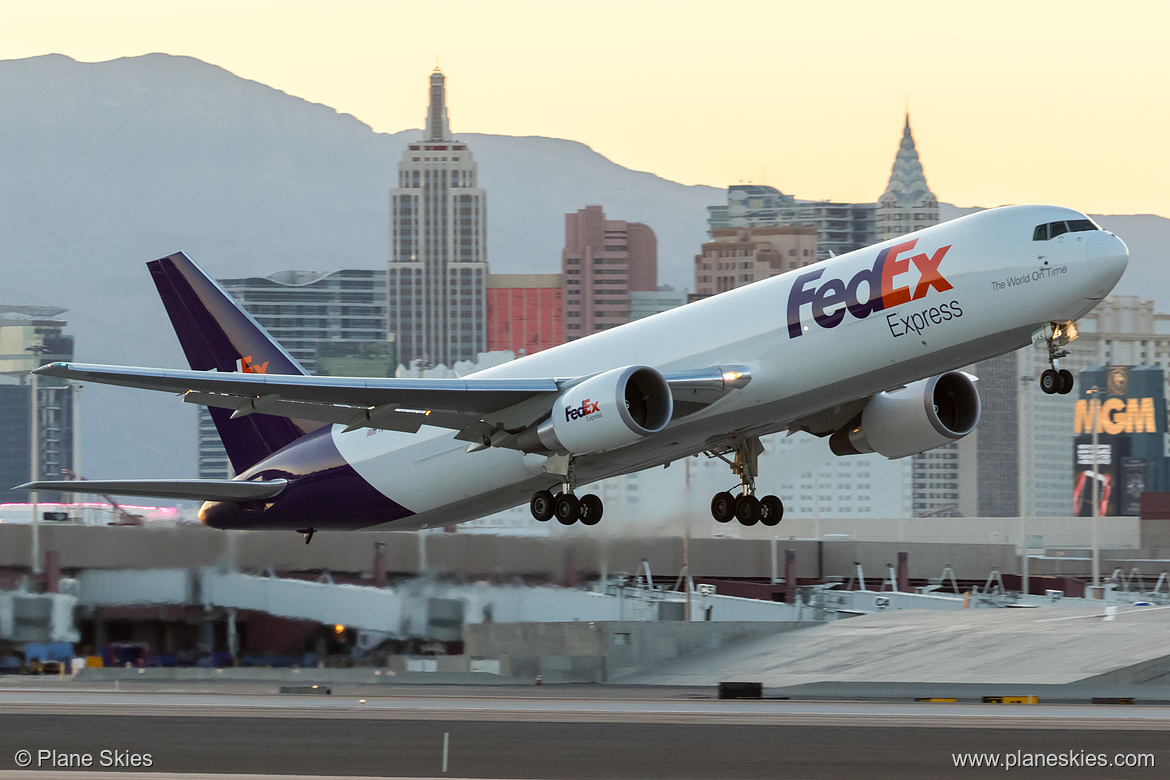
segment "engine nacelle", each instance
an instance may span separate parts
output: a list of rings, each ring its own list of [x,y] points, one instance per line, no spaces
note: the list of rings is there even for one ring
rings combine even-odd
[[[629,366],[611,370],[590,378],[570,388],[557,399],[549,417],[521,435],[519,445],[527,451],[566,452],[573,454],[582,454],[605,451],[628,445],[665,428],[673,413],[673,400],[669,386],[660,371],[644,366]]]
[[[859,425],[842,429],[830,436],[830,447],[835,454],[844,455],[876,452],[890,459],[916,454],[962,438],[974,430],[980,420],[981,406],[974,376],[954,371],[918,381],[896,390],[877,394],[864,407]]]

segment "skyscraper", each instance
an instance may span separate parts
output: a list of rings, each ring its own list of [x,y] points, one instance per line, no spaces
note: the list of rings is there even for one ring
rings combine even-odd
[[[0,442],[0,484],[3,490],[29,480],[54,480],[63,478],[62,469],[75,469],[75,412],[77,385],[61,379],[39,376],[37,384],[37,463],[32,465],[30,397],[32,388],[29,372],[44,363],[73,360],[74,337],[63,333],[66,322],[58,318],[66,309],[47,306],[0,305]],[[42,501],[59,501],[62,494],[42,491],[39,496]],[[9,500],[27,500],[25,494],[9,494]]]
[[[939,208],[937,199],[927,184],[922,166],[912,134],[907,112],[903,134],[886,189],[878,200],[876,212],[876,228],[877,240],[881,241],[937,224],[939,220]]]
[[[565,340],[569,341],[630,322],[631,291],[657,291],[657,241],[653,230],[644,224],[607,219],[602,206],[593,205],[566,216],[566,238],[562,258]]]
[[[907,113],[902,136],[887,185],[876,206],[876,239],[882,241],[938,224],[939,210],[937,199],[928,186],[912,134]],[[976,439],[971,438],[962,442],[952,443],[912,457],[913,509],[915,516],[967,516],[976,514],[977,489],[973,482],[973,472],[963,473],[959,467],[964,455],[974,457]]]
[[[416,359],[449,366],[460,360],[472,360],[487,347],[486,288],[489,267],[486,258],[486,202],[484,190],[477,186],[477,167],[466,144],[452,139],[445,101],[445,77],[437,68],[430,78],[430,101],[423,138],[409,145],[398,167],[398,187],[390,190],[390,253],[388,283],[388,327],[396,336],[402,363]]]

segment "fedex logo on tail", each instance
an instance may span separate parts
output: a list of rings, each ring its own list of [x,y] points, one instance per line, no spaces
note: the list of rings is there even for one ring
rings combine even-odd
[[[789,338],[797,338],[807,327],[803,321],[802,307],[810,306],[813,321],[823,328],[833,328],[840,324],[847,313],[861,320],[874,313],[922,298],[932,289],[943,292],[954,288],[938,270],[951,245],[944,246],[931,253],[910,254],[918,243],[915,239],[883,249],[878,255],[872,267],[861,270],[849,280],[829,279],[815,285],[826,269],[812,270],[797,277],[790,291],[787,309]],[[908,276],[911,265],[918,271],[917,279]]]
[[[269,361],[262,363],[255,363],[252,356],[244,356],[236,361],[236,368],[239,373],[247,373],[266,374]]]
[[[569,408],[565,408],[566,422],[589,416],[600,411],[599,402],[593,402],[589,399],[585,399],[579,407]]]

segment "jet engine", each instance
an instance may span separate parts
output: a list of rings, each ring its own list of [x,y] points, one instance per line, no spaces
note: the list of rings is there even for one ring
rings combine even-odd
[[[673,400],[668,383],[660,372],[647,366],[628,366],[601,373],[574,385],[558,397],[549,416],[520,435],[518,444],[522,450],[532,452],[567,452],[573,454],[584,454],[609,450],[631,444],[646,436],[663,430],[672,417]]]
[[[859,422],[839,430],[830,437],[830,448],[837,456],[875,452],[892,459],[913,455],[962,438],[974,430],[980,419],[981,406],[975,378],[963,372],[953,371],[912,383],[896,390],[879,393],[871,398],[863,409]]]

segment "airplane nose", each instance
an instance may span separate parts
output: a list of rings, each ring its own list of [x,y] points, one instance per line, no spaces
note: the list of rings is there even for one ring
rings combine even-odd
[[[1122,240],[1113,234],[1105,231],[1095,231],[1090,239],[1087,252],[1090,269],[1096,278],[1101,282],[1104,289],[1102,294],[1107,294],[1120,279],[1127,266],[1129,257],[1127,246]]]

